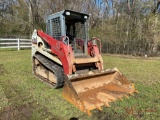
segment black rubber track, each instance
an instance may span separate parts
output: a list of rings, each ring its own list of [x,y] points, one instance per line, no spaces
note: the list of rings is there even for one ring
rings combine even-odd
[[[35,63],[33,63],[33,67],[34,73],[37,77],[45,82],[49,83],[49,84],[55,88],[59,88],[63,86],[64,84],[64,74],[63,69],[62,67],[51,60],[40,54],[35,54],[34,57],[34,59],[37,59],[43,67],[44,67],[49,70],[53,72],[57,78],[57,84],[50,83],[48,79],[47,81],[47,79],[42,77],[42,76],[36,74],[35,71]]]

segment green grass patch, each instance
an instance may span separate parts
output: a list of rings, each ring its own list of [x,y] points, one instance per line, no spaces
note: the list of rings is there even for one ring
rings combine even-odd
[[[92,112],[92,116],[88,116],[80,111],[72,105],[63,99],[62,94],[62,89],[54,89],[44,83],[40,81],[32,74],[31,57],[31,50],[13,51],[1,51],[0,49],[0,119],[43,119],[64,120],[68,120],[74,117],[80,120],[113,120],[120,119],[118,120],[142,119],[147,120],[156,119],[160,119],[160,70],[159,68],[160,64],[160,60],[152,60],[123,58],[111,56],[103,55],[104,63],[105,68],[112,68],[117,67],[131,82],[135,83],[135,87],[138,89],[139,93],[129,97],[129,99],[125,98],[123,101],[119,101],[112,103],[110,108],[106,107],[103,107],[103,111],[93,110]]]

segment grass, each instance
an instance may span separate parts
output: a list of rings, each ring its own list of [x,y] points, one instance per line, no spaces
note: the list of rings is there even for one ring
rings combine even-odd
[[[103,107],[103,111],[93,110],[92,112],[92,116],[88,116],[80,111],[72,105],[63,99],[62,94],[61,96],[62,89],[55,90],[46,84],[38,80],[32,75],[31,58],[31,50],[11,51],[7,50],[7,51],[0,49],[0,119],[20,119],[24,120],[33,119],[68,120],[72,118],[76,118],[79,120],[117,120],[115,119],[124,120],[134,120],[138,119],[151,120],[160,119],[160,61],[147,59],[126,58],[104,55],[103,56],[105,68],[110,68],[117,67],[130,81],[135,83],[135,87],[138,89],[139,93],[129,97],[129,99],[124,99],[124,101],[117,101],[116,103],[112,103],[110,108],[106,107]]]

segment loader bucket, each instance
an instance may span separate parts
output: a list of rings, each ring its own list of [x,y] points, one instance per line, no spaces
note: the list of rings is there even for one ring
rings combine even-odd
[[[64,98],[72,104],[74,105],[82,111],[88,113],[86,114],[91,115],[91,113],[90,111],[97,108],[97,109],[102,110],[101,106],[110,106],[109,103],[112,102],[113,102],[119,99],[122,100],[122,97],[127,97],[128,99],[128,95],[133,95],[133,92],[139,92],[134,88],[134,84],[130,83],[120,72],[117,68],[112,69],[95,72],[93,71],[87,74],[71,76],[65,76],[65,82],[62,94]]]

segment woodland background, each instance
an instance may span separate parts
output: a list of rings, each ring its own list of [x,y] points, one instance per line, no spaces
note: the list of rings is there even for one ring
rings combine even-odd
[[[160,0],[0,0],[0,38],[18,38],[16,37],[23,38],[30,38],[31,35],[34,28],[39,29],[45,30],[45,21],[47,16],[56,12],[66,9],[73,10],[79,12],[84,12],[90,15],[89,23],[90,27],[89,28],[90,38],[95,36],[101,39],[102,43],[102,52],[106,53],[117,54],[138,55],[142,56],[146,55],[151,56],[160,56],[160,10],[159,8]]]

